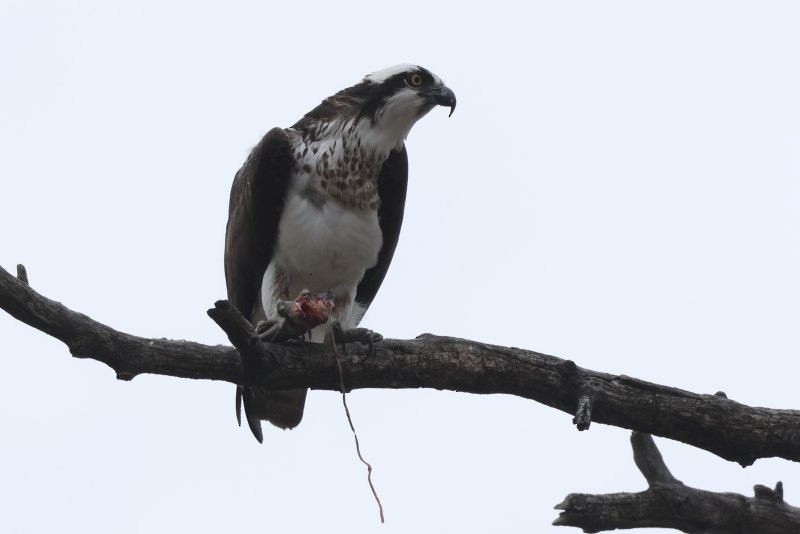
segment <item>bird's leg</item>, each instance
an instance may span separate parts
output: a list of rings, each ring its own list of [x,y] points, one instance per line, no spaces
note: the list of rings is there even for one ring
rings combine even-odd
[[[276,306],[276,314],[258,323],[255,328],[258,335],[263,341],[277,341],[302,340],[306,334],[316,327],[327,322],[334,306],[333,295],[329,292],[314,294],[307,290],[302,290],[294,301],[278,300]]]
[[[346,355],[346,344],[356,342],[368,345],[368,351],[367,358],[374,355],[374,344],[382,340],[384,336],[369,329],[358,327],[345,329],[337,319],[332,319],[329,334],[333,336],[333,341],[341,344]],[[331,342],[327,338],[325,342]],[[328,338],[328,333],[325,337]]]
[[[284,341],[293,338],[284,330],[285,319],[279,315],[275,315],[260,321],[255,326],[256,334],[264,341]]]

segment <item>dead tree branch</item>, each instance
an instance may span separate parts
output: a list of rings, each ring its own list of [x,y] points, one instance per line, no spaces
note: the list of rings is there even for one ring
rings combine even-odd
[[[632,378],[584,369],[570,361],[522,349],[490,345],[468,340],[424,334],[413,340],[386,340],[376,345],[374,356],[369,356],[366,348],[350,344],[343,360],[345,388],[431,388],[482,394],[503,393],[530,399],[573,415],[578,429],[585,429],[593,421],[674,439],[703,449],[747,467],[759,458],[778,457],[794,461],[800,460],[800,411],[750,407],[717,395],[697,394]],[[210,346],[192,342],[138,337],[112,329],[35,292],[27,283],[0,268],[0,307],[15,318],[64,342],[74,357],[95,359],[110,366],[121,380],[129,380],[139,374],[148,373],[188,378],[218,380],[280,389],[305,388],[340,390],[334,355],[329,345],[302,343],[262,343],[253,337],[252,326],[224,300],[208,311],[236,347]]]
[[[650,435],[633,431],[631,438],[635,463],[648,482],[649,489],[638,493],[619,493],[602,495],[582,494],[571,494],[555,508],[563,510],[553,525],[578,527],[590,533],[620,529],[656,527],[674,529],[693,534],[707,533],[712,534],[788,534],[800,532],[800,508],[789,506],[783,500],[783,486],[779,481],[774,490],[760,485],[755,486],[755,497],[750,498],[739,494],[710,492],[685,486],[670,473]]]

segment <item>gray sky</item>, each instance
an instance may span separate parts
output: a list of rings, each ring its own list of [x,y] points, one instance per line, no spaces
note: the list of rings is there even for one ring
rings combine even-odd
[[[37,291],[133,335],[228,342],[204,311],[225,294],[222,249],[230,182],[251,147],[271,126],[288,126],[325,97],[376,70],[402,61],[420,64],[442,76],[459,98],[453,118],[438,108],[416,126],[408,140],[411,177],[405,224],[394,262],[364,325],[398,339],[430,332],[528,348],[572,359],[582,366],[707,393],[721,390],[742,403],[779,408],[799,408],[797,357],[800,350],[800,98],[800,5],[793,2],[540,2],[450,6],[440,2],[228,4],[140,2],[40,2],[0,0],[0,265],[10,270],[24,262]],[[302,426],[288,433],[266,426],[263,446],[235,424],[232,385],[147,376],[122,384],[102,363],[74,360],[61,343],[2,315],[0,386],[0,532],[109,532],[132,533],[249,531],[460,532],[570,532],[548,525],[558,514],[551,508],[570,492],[639,491],[646,485],[632,462],[627,431],[596,424],[579,434],[565,414],[523,399],[429,391],[356,391],[348,401],[388,517],[382,528],[336,393],[311,392]],[[784,481],[788,503],[800,506],[800,465],[765,459],[746,469],[680,443],[659,439],[658,444],[675,476],[692,486],[752,495],[752,484]]]

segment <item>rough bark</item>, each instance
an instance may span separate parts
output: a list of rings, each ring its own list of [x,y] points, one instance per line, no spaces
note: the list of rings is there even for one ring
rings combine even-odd
[[[631,437],[635,463],[648,482],[648,489],[638,493],[619,493],[602,495],[582,494],[571,494],[555,508],[563,510],[553,525],[578,527],[590,533],[620,529],[657,527],[674,529],[693,534],[790,534],[800,532],[800,508],[789,506],[783,500],[783,487],[779,481],[774,490],[760,485],[755,486],[755,498],[731,493],[716,493],[688,487],[674,477],[666,466],[650,435],[634,432]]]
[[[586,429],[593,421],[674,439],[706,450],[746,467],[759,458],[778,457],[794,461],[800,460],[800,411],[749,407],[718,395],[699,394],[631,378],[584,369],[571,361],[517,348],[490,345],[468,340],[424,334],[413,340],[386,340],[375,345],[375,354],[369,355],[366,347],[349,344],[343,358],[345,388],[431,388],[482,394],[503,393],[530,399],[571,414],[578,429]],[[263,343],[253,336],[252,326],[224,300],[208,311],[237,348],[163,339],[142,338],[115,330],[34,292],[20,274],[18,279],[0,267],[0,306],[13,317],[64,342],[75,357],[96,359],[110,366],[121,380],[129,380],[139,374],[146,373],[256,385],[279,389],[304,388],[339,390],[338,373],[331,347],[319,344],[295,343]]]

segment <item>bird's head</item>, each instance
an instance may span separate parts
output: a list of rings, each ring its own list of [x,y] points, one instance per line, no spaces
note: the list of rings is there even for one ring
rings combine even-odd
[[[387,68],[365,76],[361,82],[335,94],[305,116],[295,127],[307,127],[340,119],[353,120],[365,138],[371,139],[375,144],[392,148],[402,143],[417,120],[439,105],[449,107],[451,116],[456,106],[456,96],[437,75],[420,66],[404,64]]]
[[[364,96],[361,115],[369,118],[374,122],[380,121],[383,115],[389,114],[398,119],[403,118],[414,122],[438,105],[450,107],[451,116],[456,106],[456,97],[452,90],[447,87],[437,75],[420,66],[404,64],[392,67],[367,75],[354,89],[359,88]]]

